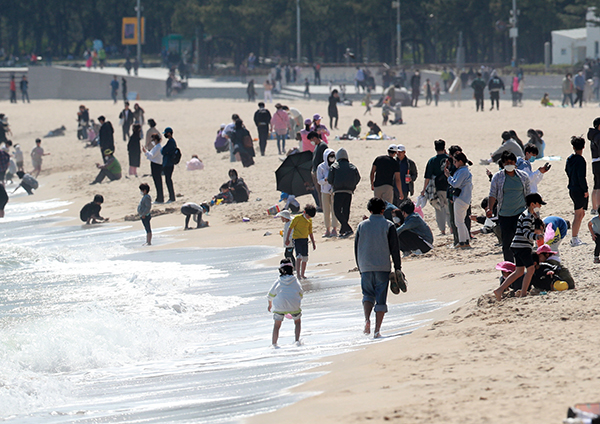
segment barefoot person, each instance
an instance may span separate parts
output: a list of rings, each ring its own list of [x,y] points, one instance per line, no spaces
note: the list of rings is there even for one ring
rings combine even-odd
[[[395,273],[398,277],[397,286],[391,288],[396,293],[398,288],[406,292],[405,278],[401,270],[401,261],[398,240],[394,225],[383,216],[386,205],[384,200],[377,198],[371,198],[366,206],[371,213],[370,217],[359,224],[356,231],[354,247],[355,258],[361,277],[361,283],[365,321],[364,334],[370,334],[370,313],[375,310],[376,320],[374,338],[379,338],[381,325],[385,314],[388,309],[386,304],[389,278],[391,269],[390,256],[393,260]]]
[[[203,203],[199,205],[195,203],[189,202],[182,205],[181,209],[181,213],[186,216],[184,230],[188,230],[192,228],[189,227],[190,218],[194,217],[193,218],[197,223],[196,229],[203,228],[208,226],[210,224],[208,222],[203,220],[203,214],[210,212],[210,207],[207,203]]]
[[[286,258],[281,260],[279,270],[280,276],[269,291],[268,296],[268,312],[273,311],[274,326],[272,336],[272,346],[278,348],[277,342],[279,337],[279,331],[285,316],[288,314],[293,318],[295,325],[295,341],[297,345],[301,344],[300,340],[301,324],[301,301],[303,297],[303,288],[294,276],[294,268],[290,259]]]
[[[294,246],[296,253],[297,271],[298,279],[306,279],[305,272],[309,255],[308,240],[310,238],[314,250],[316,250],[316,245],[313,233],[312,219],[316,214],[316,207],[309,204],[305,206],[304,211],[293,219],[290,225],[290,230],[294,242]],[[290,235],[288,234],[284,244],[289,245],[289,241]]]
[[[146,232],[146,243],[143,245],[151,246],[152,235],[151,226],[150,227],[151,214],[152,200],[149,194],[150,188],[148,184],[142,183],[139,187],[142,198],[138,206],[137,211],[141,219],[143,225]]]
[[[80,219],[88,225],[103,222],[107,222],[109,219],[100,216],[101,206],[104,200],[103,196],[99,194],[94,196],[93,201],[87,204],[81,209],[80,214]]]

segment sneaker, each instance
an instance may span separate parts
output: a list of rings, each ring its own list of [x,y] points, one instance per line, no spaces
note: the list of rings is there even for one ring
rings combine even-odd
[[[594,257],[593,263],[596,264],[600,264],[600,257]]]
[[[331,237],[338,237],[338,234],[336,230],[334,229],[331,233]]]
[[[423,254],[421,250],[419,249],[415,250],[412,251],[413,254],[419,256],[417,255],[421,255]]]
[[[598,211],[596,209],[592,209],[590,213],[592,214],[590,215],[598,215]]]
[[[332,236],[330,232],[326,232],[326,233],[322,235],[322,238],[330,238]]]
[[[570,243],[571,247],[575,247],[585,244],[578,238],[580,237],[573,237]]]
[[[403,253],[402,257],[405,258],[411,256],[413,252],[409,251],[403,251]]]

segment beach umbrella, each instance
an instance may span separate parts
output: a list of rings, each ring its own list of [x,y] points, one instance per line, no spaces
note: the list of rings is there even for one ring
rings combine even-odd
[[[290,155],[286,158],[276,171],[277,190],[296,196],[301,196],[313,192],[313,182],[311,173],[312,165],[312,158],[313,154],[309,151],[302,152]]]

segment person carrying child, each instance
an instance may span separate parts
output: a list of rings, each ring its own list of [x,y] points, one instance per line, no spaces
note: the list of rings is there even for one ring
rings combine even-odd
[[[268,293],[268,312],[273,311],[274,326],[272,336],[272,347],[277,348],[277,343],[279,336],[279,331],[284,318],[288,314],[294,319],[295,327],[295,342],[297,346],[301,345],[300,339],[301,327],[301,303],[303,296],[303,289],[299,282],[294,276],[294,268],[290,259],[286,258],[281,260],[279,270],[280,276],[275,282]]]
[[[593,262],[598,265],[600,262],[600,215],[596,215],[589,221],[588,225],[592,238],[595,243],[594,258]]]
[[[290,225],[291,238],[293,239],[297,262],[297,273],[298,279],[306,279],[305,272],[308,260],[309,250],[308,243],[309,236],[314,250],[316,250],[316,245],[313,233],[312,223],[312,219],[316,214],[316,206],[309,204],[305,206],[304,211],[293,219]],[[290,235],[289,233],[285,239],[285,245],[289,245],[290,241]]]
[[[151,246],[152,235],[151,226],[150,227],[151,214],[152,200],[149,194],[150,188],[147,183],[142,183],[139,187],[142,198],[138,206],[137,211],[141,219],[143,225],[146,232],[146,243],[143,245]]]
[[[290,232],[294,231],[289,229],[292,221],[291,214],[289,210],[283,210],[274,216],[279,217],[284,225],[282,232],[284,248],[284,257],[289,259],[294,267],[296,266],[296,263],[294,255],[294,248],[293,239],[290,239]]]
[[[520,294],[520,297],[525,297],[532,279],[535,269],[531,254],[536,240],[543,239],[543,234],[545,227],[543,222],[539,217],[539,213],[541,206],[546,204],[538,193],[530,193],[525,198],[527,209],[519,216],[516,231],[510,247],[515,259],[516,270],[508,277],[500,287],[493,291],[497,300],[500,301],[505,290],[518,278],[526,272]]]

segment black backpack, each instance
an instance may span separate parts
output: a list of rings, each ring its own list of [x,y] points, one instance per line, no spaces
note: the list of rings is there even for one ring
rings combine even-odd
[[[179,164],[181,160],[182,154],[179,148],[177,147],[173,153],[172,156],[172,161],[174,165]]]

